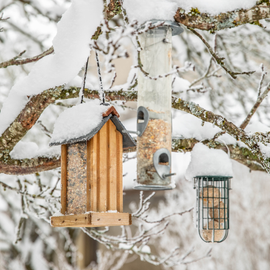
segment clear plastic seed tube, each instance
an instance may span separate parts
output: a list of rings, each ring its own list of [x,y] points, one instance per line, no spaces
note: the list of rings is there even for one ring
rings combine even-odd
[[[162,179],[157,173],[153,163],[153,156],[156,151],[162,148],[168,149],[171,153],[171,91],[172,77],[167,73],[171,72],[172,31],[169,26],[164,26],[147,31],[140,35],[140,44],[142,48],[140,55],[143,70],[149,74],[148,76],[140,70],[138,74],[138,107],[143,106],[148,110],[149,116],[149,120],[146,128],[142,136],[137,138],[137,182],[140,189],[170,189],[171,180],[169,176]],[[160,164],[165,164],[169,161],[164,156],[159,159]]]

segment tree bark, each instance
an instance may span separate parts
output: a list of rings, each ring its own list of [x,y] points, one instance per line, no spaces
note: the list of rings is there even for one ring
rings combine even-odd
[[[49,170],[55,169],[60,167],[60,157],[49,158],[45,158],[39,157],[40,158],[17,160],[9,158],[4,162],[0,161],[0,172],[3,173],[13,175],[20,175],[36,173]],[[251,170],[260,171],[265,171],[257,156],[252,153],[249,149],[244,147],[240,147],[236,145],[225,145],[220,143],[216,141],[208,140],[204,140],[202,143],[213,149],[220,149],[226,152],[230,151],[230,158],[246,166]],[[172,144],[172,152],[186,153],[192,151],[192,150],[196,143],[201,142],[194,138],[187,138],[183,139],[173,139]],[[124,151],[125,153],[134,152],[136,151],[136,147],[133,147]]]
[[[15,160],[10,158],[9,153],[20,140],[24,137],[27,132],[36,122],[47,106],[60,99],[75,98],[79,95],[80,88],[74,87],[67,89],[61,86],[47,90],[40,94],[32,97],[17,118],[3,134],[0,138],[0,172],[8,174],[27,174],[49,170],[56,168],[60,166],[60,162],[58,156],[52,159],[39,157],[33,159]],[[250,147],[252,151],[247,148],[241,147],[234,145],[229,146],[232,158],[254,170],[258,170],[267,171],[269,160],[264,158],[257,143],[261,140],[267,141],[269,134],[263,134],[252,137],[248,136],[245,131],[228,121],[223,117],[206,110],[191,102],[187,102],[173,97],[172,102],[172,108],[187,112],[199,118],[203,121],[212,123],[228,133],[236,139],[241,141]],[[106,99],[112,101],[116,100],[133,101],[137,101],[137,92],[133,91],[126,91],[121,90],[117,91],[105,91]],[[173,145],[173,151],[180,152],[186,152],[191,151],[193,147],[198,141],[191,137],[190,139],[174,140]],[[226,146],[222,145],[215,141],[207,140],[203,142],[213,148],[226,150]],[[86,89],[85,93],[85,97],[91,99],[98,98],[100,93],[96,90],[90,90]],[[135,151],[134,148],[127,151]]]
[[[266,2],[256,5],[250,9],[244,11],[243,9],[219,14],[214,16],[204,13],[200,13],[197,9],[193,12],[186,13],[183,9],[179,8],[176,13],[174,17],[175,21],[186,26],[190,28],[211,31],[213,32],[228,28],[233,28],[237,26],[249,23],[252,24],[258,24],[259,20],[270,18],[270,6],[269,1],[264,1]]]

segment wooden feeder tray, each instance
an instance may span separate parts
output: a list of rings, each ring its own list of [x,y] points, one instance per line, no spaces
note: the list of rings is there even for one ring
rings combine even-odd
[[[131,225],[132,223],[131,218],[131,214],[127,213],[112,213],[108,212],[104,213],[95,212],[91,213],[77,215],[61,216],[55,216],[51,217],[51,223],[52,227],[93,227],[110,226]]]

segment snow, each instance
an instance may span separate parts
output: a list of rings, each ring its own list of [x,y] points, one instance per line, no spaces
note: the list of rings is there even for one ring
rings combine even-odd
[[[48,269],[46,260],[43,255],[43,247],[44,243],[43,243],[42,239],[38,238],[33,244],[32,242],[32,260],[31,264],[33,268],[33,269],[46,270]]]
[[[119,244],[119,249],[126,249],[124,250],[128,249],[127,250],[132,248],[133,245],[132,244],[120,243]]]
[[[270,158],[270,144],[268,143],[267,142],[265,146],[263,143],[258,143],[261,151],[265,157]]]
[[[38,146],[36,143],[32,142],[25,142],[21,141],[17,143],[17,144],[11,152],[10,155],[13,159],[17,159],[30,158],[34,157],[37,154],[38,150]]]
[[[250,123],[249,123],[245,129],[245,131],[249,133],[253,133],[260,132],[265,133],[270,131],[270,127],[267,126],[262,123],[256,121],[255,123],[255,121]]]
[[[179,96],[175,93],[179,93],[184,92],[190,87],[190,83],[189,81],[178,76],[176,76],[175,79],[173,86],[173,90],[174,96]]]
[[[37,157],[49,157],[47,158],[60,156],[61,152],[61,151],[60,147],[56,147],[52,148],[44,147],[40,149],[37,144],[33,142],[29,142],[19,141],[10,153],[11,158],[14,159],[24,159],[28,158],[29,159]]]
[[[190,114],[173,110],[173,132],[172,134],[173,138],[194,138],[200,141],[212,139],[216,133],[223,131],[216,126],[210,123],[206,122],[202,125],[202,120]],[[231,144],[236,144],[242,147],[248,147],[240,141],[238,141],[230,135],[226,133],[217,138],[216,140],[224,144],[230,145]],[[263,125],[260,125],[262,129],[262,126],[266,127]]]
[[[56,122],[54,127],[54,131],[51,139],[51,143],[62,142],[62,141],[77,138],[86,135],[92,131],[102,120],[102,114],[108,110],[109,106],[100,105],[100,100],[93,100],[88,102],[75,106],[66,110],[62,113],[60,115]]]
[[[63,15],[57,26],[57,34],[53,41],[54,54],[46,57],[37,62],[28,76],[16,84],[13,89],[28,95],[38,94],[44,90],[57,85],[65,84],[76,76],[84,64],[90,52],[89,45],[92,36],[100,22],[103,7],[101,1],[97,0],[73,0],[71,7]]]
[[[215,176],[213,175],[226,176],[233,176],[232,165],[231,161],[229,157],[223,150],[211,149],[201,143],[197,143],[194,147],[191,153],[191,161],[188,167],[185,175],[186,179],[192,181],[193,177],[198,176],[204,175],[208,175]]]
[[[9,95],[5,101],[0,116],[0,133],[2,134],[5,130],[25,106],[28,100],[27,96],[32,95],[36,95],[47,89],[57,86],[65,84],[72,80],[78,73],[84,64],[90,53],[89,43],[93,34],[100,23],[103,9],[102,1],[96,0],[73,0],[70,8],[66,11],[57,25],[57,34],[53,41],[54,53],[41,59],[35,64],[27,77],[21,78],[17,81],[11,90]]]
[[[131,22],[132,21],[137,20],[141,24],[147,21],[152,19],[169,20],[174,21],[174,16],[178,8],[182,8],[187,12],[189,12],[191,8],[197,8],[202,13],[208,13],[214,15],[237,9],[248,9],[256,5],[256,0],[206,0],[202,1],[192,0],[187,1],[185,0],[161,0],[157,2],[156,0],[150,0],[146,1],[142,0],[124,0],[124,7]]]
[[[198,140],[202,140],[209,139],[213,138],[215,134],[222,130],[221,129],[207,122],[202,125],[202,121],[198,118],[192,115],[187,113],[183,113],[174,111],[175,115],[173,119],[173,132],[172,136],[177,138],[181,137],[190,138],[195,138]]]
[[[140,0],[124,0],[124,8],[125,8],[130,21],[136,20],[141,24],[147,21],[148,20],[154,19],[169,20],[173,20],[173,16],[174,16],[177,10],[177,3],[170,1],[164,0],[158,1],[158,5],[156,0],[151,0],[146,1]]]
[[[52,215],[53,217],[58,216],[56,217],[61,216],[65,216],[60,212],[56,212]]]
[[[151,248],[147,245],[145,245],[141,247],[140,250],[142,253],[146,253],[150,254],[151,252]]]

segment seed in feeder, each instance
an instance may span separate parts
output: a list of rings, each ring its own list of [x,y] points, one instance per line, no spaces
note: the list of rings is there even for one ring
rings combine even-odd
[[[210,208],[209,213],[210,217],[214,219],[215,221],[219,221],[221,223],[225,222],[224,221],[224,212],[225,214],[225,220],[227,217],[227,209],[222,201],[220,201],[218,205],[216,207],[212,208]]]
[[[137,167],[137,179],[140,184],[153,184],[153,183],[157,184],[164,185],[170,184],[170,180],[169,176],[166,180],[160,178],[157,173],[153,163],[153,156],[156,151],[161,148],[171,149],[171,124],[166,121],[162,119],[149,119],[148,124],[142,136],[138,137],[137,148],[137,156],[138,160]],[[169,165],[167,163],[160,165]]]
[[[205,241],[216,242],[221,241],[224,235],[223,225],[220,222],[216,221],[210,220],[208,224],[208,230],[206,225],[205,227],[204,225],[204,229],[202,231],[202,236]],[[214,222],[214,226],[213,225]],[[212,228],[214,227],[214,229]]]
[[[210,185],[210,186],[203,187],[203,189],[201,193],[200,194],[200,198],[204,199],[203,200],[203,203],[204,207],[213,207],[218,206],[220,197],[220,193],[219,189],[215,187]]]

